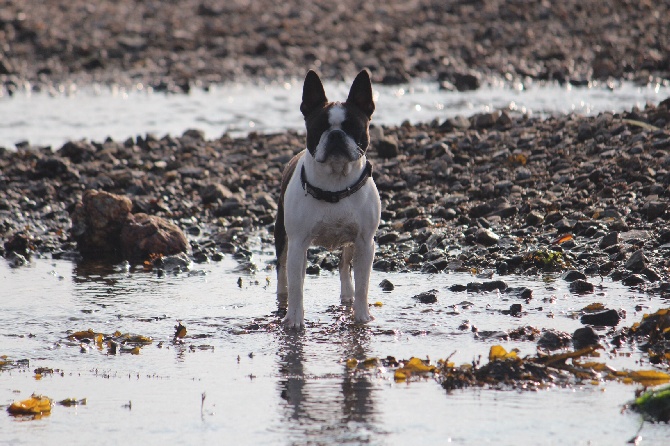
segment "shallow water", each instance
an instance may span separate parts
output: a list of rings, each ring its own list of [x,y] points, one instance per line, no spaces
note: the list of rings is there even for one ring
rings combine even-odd
[[[19,92],[11,96],[0,96],[0,147],[13,148],[16,143],[27,140],[34,145],[49,145],[58,149],[65,141],[84,139],[102,141],[108,137],[121,141],[131,136],[152,133],[160,137],[166,134],[180,135],[187,129],[195,128],[204,131],[207,138],[217,138],[225,133],[235,136],[244,135],[251,131],[276,132],[289,129],[303,131],[304,125],[299,109],[301,97],[301,82],[279,84],[229,84],[212,86],[209,91],[194,88],[188,95],[155,93],[140,84],[133,89],[89,87],[78,90],[74,86],[50,92],[32,93]],[[436,84],[414,83],[403,86],[373,86],[377,107],[372,123],[383,125],[398,125],[407,119],[412,123],[441,120],[458,115],[469,116],[475,113],[504,109],[543,116],[552,114],[573,112],[586,115],[607,111],[621,112],[636,106],[643,107],[648,100],[655,104],[670,96],[670,86],[657,84],[642,87],[631,83],[621,83],[578,88],[568,85],[548,84],[512,85],[499,83],[468,92],[452,92],[440,90]],[[349,87],[343,83],[325,83],[326,92],[332,100],[345,100]]]
[[[637,434],[641,419],[635,413],[621,413],[622,405],[633,398],[635,387],[612,382],[530,392],[466,389],[448,394],[432,379],[396,384],[392,371],[382,369],[366,376],[350,374],[344,362],[351,357],[444,358],[452,354],[457,365],[484,356],[496,342],[530,355],[536,350],[533,342],[476,339],[471,331],[457,328],[466,319],[481,330],[506,330],[526,325],[572,332],[582,324],[569,314],[596,300],[627,311],[626,326],[641,318],[634,305],[648,306],[650,312],[668,304],[605,279],[593,296],[570,295],[563,280],[551,278],[503,277],[510,286],[529,286],[535,298],[523,308],[529,313],[518,319],[498,312],[516,301],[500,294],[449,293],[447,286],[478,280],[464,273],[430,275],[373,272],[370,301],[384,304],[371,310],[376,319],[365,327],[351,325],[348,312],[338,305],[339,279],[330,273],[306,278],[306,330],[298,334],[271,327],[250,333],[243,328],[257,321],[263,328],[275,320],[274,272],[264,269],[271,253],[256,252],[254,259],[261,271],[253,275],[239,272],[237,263],[228,257],[219,263],[196,265],[191,272],[165,275],[125,268],[78,264],[63,260],[37,260],[17,270],[0,261],[0,284],[3,310],[0,314],[0,355],[30,360],[30,367],[0,372],[0,406],[39,392],[58,401],[67,397],[88,398],[85,406],[71,407],[55,406],[50,415],[34,421],[0,414],[0,442],[4,444],[155,444],[167,442],[230,444],[413,444],[419,441],[436,444],[621,444]],[[136,354],[109,355],[93,346],[84,350],[66,338],[70,332],[90,329],[105,333],[118,331],[151,336],[155,341]],[[624,349],[615,357],[603,352],[602,360],[617,368],[639,369],[640,353]],[[643,425],[643,444],[663,444],[667,439],[667,425]],[[437,304],[418,304],[411,296],[433,288],[439,290]],[[179,320],[188,328],[183,346],[170,343]],[[46,366],[62,371],[36,379],[32,370]],[[385,294],[376,285],[385,278],[397,285],[394,291]],[[554,295],[554,303],[542,301]]]

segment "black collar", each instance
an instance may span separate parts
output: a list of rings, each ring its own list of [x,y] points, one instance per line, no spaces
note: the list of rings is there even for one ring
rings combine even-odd
[[[366,161],[366,165],[364,170],[355,184],[341,191],[326,191],[312,185],[307,181],[305,171],[304,165],[302,166],[301,173],[301,184],[306,193],[318,200],[325,201],[331,203],[337,203],[341,200],[352,195],[363,187],[368,178],[372,176],[372,166],[369,161]]]

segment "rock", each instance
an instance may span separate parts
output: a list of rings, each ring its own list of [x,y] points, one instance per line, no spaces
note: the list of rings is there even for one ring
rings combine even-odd
[[[377,238],[377,242],[380,246],[381,245],[392,243],[398,240],[399,236],[400,235],[396,232],[389,232],[384,234],[383,234]]]
[[[393,291],[395,287],[389,280],[385,279],[381,281],[379,285],[382,289],[383,291],[388,292]]]
[[[437,301],[437,295],[438,291],[433,289],[429,291],[420,293],[420,294],[413,296],[412,298],[417,300],[421,303],[426,304],[436,303]]]
[[[131,200],[125,197],[101,191],[89,190],[84,193],[81,203],[77,204],[72,215],[72,223],[71,234],[76,243],[81,254],[86,257],[98,258],[108,256],[121,256],[120,236],[123,227],[131,215],[132,204]]]
[[[4,244],[4,248],[7,254],[14,253],[23,256],[29,256],[29,253],[32,249],[32,238],[27,234],[23,232],[19,232],[10,236],[8,240]]]
[[[605,249],[617,244],[621,243],[620,233],[615,231],[616,232],[611,232],[606,235],[600,240],[599,245],[599,249]]]
[[[567,272],[563,275],[563,279],[567,282],[573,282],[577,280],[581,280],[586,281],[588,277],[584,274],[580,272],[575,270],[572,270]]]
[[[507,315],[516,316],[520,316],[522,312],[522,305],[517,303],[518,304],[512,304],[508,310],[502,310],[501,313]]]
[[[616,310],[612,309],[583,315],[580,320],[583,324],[587,325],[604,326],[616,326],[620,320],[620,316]]]
[[[656,201],[652,201],[645,204],[642,209],[645,213],[649,221],[652,221],[659,217],[663,217],[668,207],[667,202]]]
[[[551,351],[556,350],[567,347],[571,344],[572,338],[568,333],[558,331],[553,329],[548,330],[544,331],[537,343],[538,347],[547,350]]]
[[[278,209],[278,205],[270,194],[266,193],[261,193],[256,196],[255,203],[261,206],[268,211],[275,211]]]
[[[177,254],[165,256],[161,256],[155,257],[151,264],[155,267],[162,269],[168,272],[182,272],[189,271],[192,264],[191,260],[186,253],[182,252]]]
[[[153,255],[170,255],[185,252],[190,248],[186,236],[179,227],[163,218],[142,213],[138,213],[130,216],[125,222],[120,235],[121,248],[125,258],[132,261],[141,261],[149,258]]]
[[[527,301],[531,300],[533,296],[533,292],[530,288],[524,287],[509,287],[504,290],[505,293],[517,298],[526,300]]]
[[[599,344],[599,338],[598,334],[594,331],[592,327],[588,326],[577,329],[573,334],[572,338],[573,347],[576,351],[590,346]]]
[[[482,283],[480,282],[472,282],[467,284],[466,290],[469,292],[488,292],[496,290],[504,291],[509,287],[504,281],[498,280],[496,281],[491,281]]]
[[[468,288],[467,286],[460,284],[455,284],[451,286],[450,285],[449,290],[452,292],[462,292],[467,290]]]
[[[544,217],[541,212],[535,211],[530,211],[526,216],[525,220],[527,225],[532,226],[541,226],[544,221]]]
[[[643,249],[640,249],[632,253],[631,255],[624,265],[625,268],[630,271],[637,272],[644,270],[647,266],[648,260],[644,253]]]
[[[587,281],[578,279],[569,284],[569,289],[570,291],[577,294],[585,294],[594,292],[594,285]]]
[[[638,274],[630,274],[622,279],[622,284],[626,286],[635,286],[640,285],[646,283],[645,279],[641,276]]]
[[[480,83],[479,79],[476,75],[468,73],[455,73],[453,77],[453,84],[458,91],[465,91],[476,90],[480,87]]]
[[[60,148],[58,152],[63,157],[69,158],[71,162],[77,164],[82,162],[91,160],[94,156],[96,152],[96,148],[89,142],[85,141],[69,141]]]
[[[492,231],[484,228],[480,228],[476,234],[476,241],[481,244],[485,246],[492,246],[498,244],[500,237]]]
[[[386,137],[376,142],[377,152],[380,158],[385,158],[385,159],[397,157],[399,153],[398,141],[395,136],[389,136],[391,137]]]
[[[226,186],[216,183],[212,184],[209,184],[201,188],[199,192],[203,203],[206,204],[213,203],[219,201],[223,202],[232,199],[234,195]]]

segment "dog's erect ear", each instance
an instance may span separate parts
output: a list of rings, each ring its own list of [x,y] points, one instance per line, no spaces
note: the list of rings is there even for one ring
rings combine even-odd
[[[302,101],[300,108],[302,114],[306,117],[314,110],[321,107],[328,102],[323,86],[319,77],[312,69],[307,74],[304,83]]]
[[[349,104],[354,105],[358,108],[370,119],[375,110],[375,105],[373,99],[371,81],[367,71],[363,70],[356,77],[351,87],[346,103]]]

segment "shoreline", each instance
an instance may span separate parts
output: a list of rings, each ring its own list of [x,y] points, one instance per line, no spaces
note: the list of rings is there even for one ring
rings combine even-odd
[[[590,278],[606,275],[644,291],[670,293],[670,233],[668,229],[670,186],[670,100],[659,105],[589,117],[566,115],[540,119],[498,111],[426,124],[373,128],[369,157],[375,168],[374,178],[382,197],[383,221],[378,232],[375,270],[425,272],[474,269],[482,273],[539,275],[546,271],[561,272],[576,270]],[[27,254],[76,257],[76,246],[70,234],[71,214],[87,188],[128,196],[133,202],[133,211],[164,217],[189,234],[195,261],[208,261],[225,254],[239,254],[243,261],[250,253],[246,238],[257,230],[270,248],[280,174],[289,157],[302,149],[302,135],[293,131],[270,134],[251,133],[246,138],[205,139],[201,131],[189,130],[180,137],[136,137],[124,141],[70,142],[55,151],[26,146],[0,153],[0,189],[5,197],[0,200],[2,255],[9,258],[14,246],[24,246]],[[336,269],[336,258],[322,250],[312,250],[309,261],[312,272]]]

